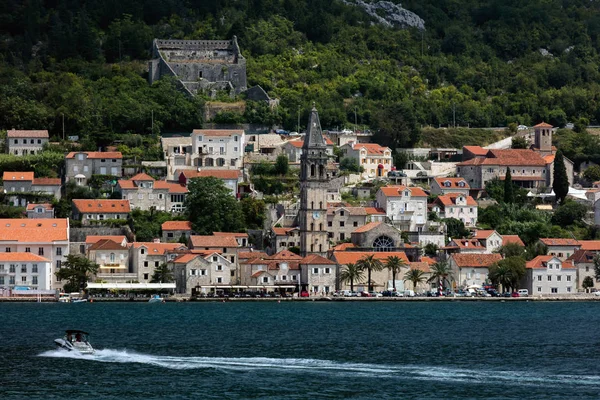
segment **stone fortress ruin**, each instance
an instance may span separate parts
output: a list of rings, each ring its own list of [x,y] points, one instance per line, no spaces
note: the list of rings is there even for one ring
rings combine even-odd
[[[240,51],[235,35],[231,40],[170,40],[154,39],[152,47],[152,59],[149,63],[149,80],[150,84],[165,76],[173,76],[177,78],[185,91],[193,96],[199,92],[205,92],[214,97],[217,91],[227,91],[231,96],[239,94],[247,89],[246,62]]]

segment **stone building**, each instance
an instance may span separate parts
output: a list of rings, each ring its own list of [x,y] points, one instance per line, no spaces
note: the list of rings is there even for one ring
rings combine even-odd
[[[47,130],[7,130],[7,150],[8,154],[21,155],[37,154],[43,150],[43,146],[49,141],[49,135]]]
[[[180,255],[168,264],[172,269],[176,285],[176,289],[177,293],[185,293],[189,295],[207,294],[212,291],[219,291],[225,288],[229,289],[233,279],[235,279],[235,265],[219,254],[215,252],[207,254],[197,254],[189,253]]]
[[[182,237],[187,238],[193,233],[192,229],[192,225],[190,221],[166,221],[161,225],[162,235],[162,242],[179,242]]]
[[[327,228],[327,194],[330,177],[327,173],[328,156],[327,151],[327,145],[323,136],[317,110],[313,105],[309,120],[301,157],[300,190],[300,209],[298,215],[300,231],[300,253],[304,257],[310,253],[316,253],[325,257],[329,248]]]
[[[299,261],[301,276],[301,283],[302,289],[307,291],[315,295],[319,294],[328,295],[336,290],[337,276],[337,264],[333,261],[316,254],[310,254]]]
[[[109,283],[132,281],[137,280],[137,275],[132,269],[129,262],[129,249],[125,243],[121,242],[116,242],[110,239],[101,239],[90,246],[87,250],[87,258],[94,263],[98,264],[99,268],[96,274],[96,278]]]
[[[362,179],[385,177],[392,170],[393,162],[392,152],[390,148],[381,146],[374,143],[348,143],[340,147],[345,156],[355,160],[359,166],[363,166],[364,170],[361,174]]]
[[[238,196],[238,185],[243,182],[243,176],[241,170],[237,169],[206,169],[204,168],[199,171],[197,170],[190,170],[176,171],[175,176],[180,185],[187,187],[189,180],[194,178],[209,177],[214,177],[223,181],[224,185],[229,188],[234,196]]]
[[[246,72],[246,61],[241,53],[235,36],[230,40],[169,40],[154,39],[152,47],[152,59],[149,63],[149,84],[153,83],[164,76],[173,76],[177,78],[184,89],[189,95],[194,95],[200,92],[207,92],[212,95],[216,91],[226,91],[232,94],[239,94],[247,89]]]
[[[582,243],[576,239],[562,238],[540,238],[539,242],[546,246],[548,250],[548,255],[554,256],[563,261],[571,256],[578,250],[582,248]]]
[[[71,152],[65,157],[66,182],[73,180],[80,186],[86,185],[88,180],[94,175],[109,175],[117,177],[122,177],[122,152]]]
[[[129,255],[131,267],[131,271],[137,275],[137,280],[141,283],[149,283],[153,274],[158,267],[164,263],[167,263],[177,258],[179,254],[187,251],[187,247],[183,244],[177,243],[141,242],[133,242],[129,248],[130,252]]]
[[[93,223],[92,221],[119,220],[123,220],[127,218],[131,210],[130,205],[128,200],[89,199],[72,199],[73,218],[81,221],[83,225],[89,225]]]
[[[579,249],[566,260],[573,264],[577,270],[577,277],[576,288],[583,291],[583,282],[588,277],[592,279],[593,285],[590,289],[600,289],[600,280],[596,279],[595,275],[594,260],[598,253],[598,251],[586,250]]]
[[[305,139],[301,138],[286,141],[281,147],[283,152],[288,158],[289,162],[295,163],[301,161],[301,157],[303,149],[304,140]],[[333,157],[333,152],[334,144],[328,137],[324,137],[326,145],[326,151],[329,156]]]
[[[419,187],[395,186],[387,186],[379,189],[376,195],[377,206],[385,210],[387,218],[394,225],[408,231],[421,231],[427,222],[427,194]]]
[[[39,204],[29,203],[26,208],[27,218],[54,218],[54,208],[52,204],[48,203],[43,203]]]
[[[183,212],[185,199],[188,192],[187,188],[179,183],[175,183],[164,181],[158,181],[144,173],[140,173],[127,180],[118,180],[117,187],[121,194],[123,199],[128,201],[133,209],[149,210],[153,208],[157,210],[175,212]]]
[[[551,255],[541,255],[526,263],[526,275],[521,279],[520,288],[529,290],[529,295],[543,295],[572,294],[576,292],[576,278],[577,270],[573,264],[569,261],[565,261]]]
[[[433,179],[431,186],[431,194],[439,195],[453,193],[460,193],[466,196],[470,195],[469,194],[470,187],[464,178],[456,178],[438,177]]]
[[[272,227],[271,230],[272,234],[271,235],[271,245],[273,249],[271,253],[278,253],[291,247],[300,247],[300,232],[298,227]]]
[[[353,231],[367,223],[367,218],[368,216],[365,207],[344,207],[329,207],[327,210],[327,225],[328,237],[334,242],[349,240]]]
[[[198,167],[217,167],[225,169],[241,169],[243,166],[243,160],[245,144],[245,132],[242,130],[218,129],[195,129],[192,133],[192,148],[191,165]]]
[[[466,227],[473,227],[477,225],[478,209],[478,204],[471,196],[458,193],[448,193],[450,194],[441,195],[436,198],[432,206],[432,211],[436,213],[441,219],[450,218],[454,218],[463,222]]]
[[[234,236],[230,235],[190,235],[188,242],[188,246],[192,252],[201,252],[205,253],[212,252],[217,252],[228,259],[232,264],[237,265],[237,252],[246,250],[246,248],[242,247]]]
[[[61,198],[61,178],[34,178],[34,172],[13,172],[5,171],[3,174],[3,181],[4,191],[9,197],[11,203],[16,206],[27,206],[29,197],[24,194],[30,195],[38,193],[52,196],[57,199]]]
[[[449,259],[449,264],[453,271],[458,288],[467,288],[473,285],[480,286],[488,281],[489,267],[503,259],[499,253],[489,254],[452,254]]]

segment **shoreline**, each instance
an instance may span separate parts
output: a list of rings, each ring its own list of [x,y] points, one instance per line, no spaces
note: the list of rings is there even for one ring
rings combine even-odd
[[[341,298],[335,297],[293,298],[201,298],[195,299],[178,297],[165,299],[165,303],[193,303],[216,302],[527,302],[531,301],[540,302],[554,302],[558,301],[571,302],[591,302],[600,301],[600,296],[580,296],[550,297],[533,296],[515,298],[493,297],[387,297],[379,298],[357,297]],[[148,298],[94,298],[93,301],[86,302],[91,304],[96,303],[148,303]],[[53,298],[43,298],[39,302],[37,298],[0,298],[0,303],[58,303],[58,300]]]

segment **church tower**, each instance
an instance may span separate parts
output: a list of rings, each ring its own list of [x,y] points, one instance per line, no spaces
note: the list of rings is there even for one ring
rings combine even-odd
[[[534,142],[534,148],[540,151],[544,155],[553,154],[552,145],[552,137],[553,129],[552,125],[543,122],[534,126],[534,133],[535,137]]]
[[[327,189],[328,185],[327,166],[328,157],[326,150],[326,143],[322,133],[318,113],[313,104],[303,145],[301,158],[299,223],[300,227],[300,252],[303,257],[311,253],[315,253],[325,257],[329,247],[327,228]]]

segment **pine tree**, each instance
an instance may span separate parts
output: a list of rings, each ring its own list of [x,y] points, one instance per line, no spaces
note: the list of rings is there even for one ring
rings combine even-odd
[[[504,186],[504,202],[507,203],[514,203],[514,190],[512,180],[511,173],[509,168],[507,168],[505,177]]]
[[[564,158],[562,153],[559,149],[555,155],[554,163],[553,180],[553,184],[552,186],[557,200],[562,204],[568,193],[569,188],[569,184],[567,176],[566,168],[564,162]]]

